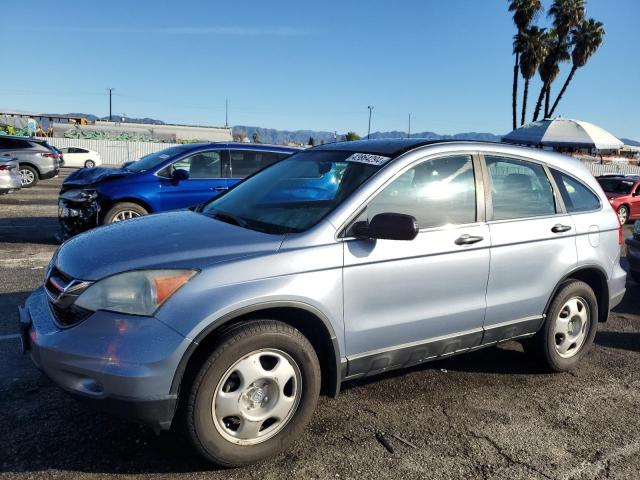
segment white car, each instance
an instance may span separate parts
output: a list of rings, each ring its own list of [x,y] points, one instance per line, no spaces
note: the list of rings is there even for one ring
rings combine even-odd
[[[95,151],[79,147],[65,147],[60,149],[63,155],[64,163],[64,167],[85,167],[90,168],[102,165],[102,161],[99,153]]]

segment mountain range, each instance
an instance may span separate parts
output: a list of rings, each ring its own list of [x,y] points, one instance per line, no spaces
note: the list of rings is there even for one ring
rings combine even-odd
[[[236,125],[231,128],[235,137],[242,136],[251,139],[256,133],[261,143],[282,144],[294,143],[307,145],[311,140],[316,144],[333,142],[344,138],[344,134],[326,131],[306,130],[281,130],[254,126]],[[437,133],[429,131],[411,133],[410,137],[437,140],[452,139],[457,140],[500,141],[502,136],[486,132],[467,132],[450,135]],[[383,132],[377,131],[371,133],[370,138],[379,139],[407,138],[407,133],[402,131],[391,131]],[[162,125],[166,123],[152,118],[139,118],[125,117],[124,121],[128,123],[144,123]],[[76,113],[69,113],[64,115],[85,117],[91,121],[100,120],[108,120],[108,116],[100,117],[92,114]],[[620,138],[626,145],[640,146],[640,142],[632,139]]]

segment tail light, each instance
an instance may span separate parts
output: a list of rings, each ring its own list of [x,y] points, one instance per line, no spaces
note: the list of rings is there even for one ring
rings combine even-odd
[[[11,170],[11,167],[7,165],[0,165],[0,171],[6,171]]]
[[[39,155],[44,158],[59,158],[59,154],[55,153],[40,153]]]
[[[623,226],[619,217],[612,205],[612,210],[613,210],[619,225],[618,234],[618,242],[619,246],[622,246],[624,242]]]

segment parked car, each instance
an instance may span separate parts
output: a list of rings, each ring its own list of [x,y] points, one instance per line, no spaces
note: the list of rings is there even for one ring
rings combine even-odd
[[[635,281],[640,284],[640,221],[635,221],[634,227],[632,235],[626,239],[626,258],[628,262],[630,274]]]
[[[629,176],[620,175],[618,176],[606,176],[598,177],[598,181],[605,192],[609,201],[619,217],[623,225],[631,220],[640,218],[640,176],[629,175]]]
[[[227,466],[244,465],[278,453],[299,437],[311,418],[320,393],[337,396],[342,382],[519,339],[552,371],[571,370],[585,357],[598,327],[624,296],[626,274],[619,264],[623,229],[597,181],[579,161],[556,153],[505,145],[471,142],[438,143],[415,140],[376,140],[328,144],[299,152],[242,181],[226,193],[194,209],[152,215],[105,227],[69,240],[57,250],[46,272],[45,284],[33,293],[20,311],[22,341],[36,365],[65,390],[161,430],[182,421],[196,449],[210,461]],[[322,179],[326,174],[333,177],[324,189],[307,188],[309,179]],[[282,189],[292,192],[291,198],[282,198]]]
[[[91,168],[101,166],[102,164],[101,155],[97,152],[89,149],[78,147],[64,147],[60,149],[64,157],[66,167],[81,167]]]
[[[19,171],[21,178],[23,188],[29,188],[37,184],[39,180],[49,179],[58,175],[59,169],[63,164],[62,155],[55,151],[45,140],[32,137],[0,136],[0,155],[7,154],[18,158],[19,164]]]
[[[172,147],[144,157],[121,168],[103,168],[81,169],[68,176],[63,183],[59,198],[59,217],[61,228],[61,240],[99,225],[109,224],[157,212],[190,207],[205,201],[226,190],[243,178],[299,150],[294,148],[267,145],[224,143],[200,143]]]
[[[21,189],[21,177],[18,172],[19,163],[16,157],[13,157],[9,154],[2,154],[0,157],[0,195],[11,193]]]

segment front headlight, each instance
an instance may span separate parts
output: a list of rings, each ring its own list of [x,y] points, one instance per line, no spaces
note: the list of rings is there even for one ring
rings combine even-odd
[[[192,270],[166,270],[144,270],[127,272],[108,277],[95,283],[80,295],[74,304],[80,307],[91,311],[104,310],[128,314],[152,316],[157,309],[181,287],[191,279],[198,271]]]

